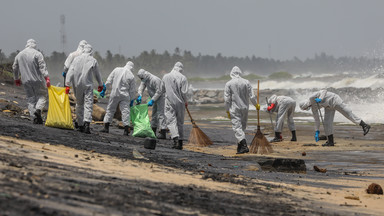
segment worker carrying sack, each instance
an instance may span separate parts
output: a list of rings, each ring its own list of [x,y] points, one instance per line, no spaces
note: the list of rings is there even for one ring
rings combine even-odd
[[[45,124],[45,126],[60,128],[67,129],[74,129],[73,123],[72,121],[72,117],[68,94],[66,94],[66,88],[62,87],[57,87],[52,85],[48,88],[49,100],[49,104],[47,118]]]
[[[133,125],[134,130],[132,136],[136,137],[140,137],[144,138],[148,137],[156,139],[156,137],[151,127],[148,114],[148,105],[146,104],[142,104],[140,105],[136,105],[131,107],[130,114],[130,118]]]

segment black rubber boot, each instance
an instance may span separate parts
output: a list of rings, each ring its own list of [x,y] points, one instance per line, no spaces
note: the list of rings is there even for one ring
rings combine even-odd
[[[242,146],[241,142],[237,143],[238,146],[237,147],[237,153],[241,151],[240,150]]]
[[[176,149],[181,150],[183,149],[183,140],[178,140],[178,144],[176,148]]]
[[[275,132],[275,136],[274,139],[273,139],[269,142],[281,142],[282,141],[281,136],[281,132]]]
[[[364,137],[367,133],[368,135],[369,129],[370,131],[371,126],[367,124],[362,120],[361,119],[360,126],[362,126],[363,131],[364,133]]]
[[[334,146],[335,142],[334,144],[333,134],[332,134],[328,136],[328,138],[327,142],[322,145],[323,146]]]
[[[90,122],[84,122],[84,133],[89,134],[91,134],[90,129]]]
[[[78,131],[82,133],[84,132],[85,127],[83,126],[78,126]]]
[[[166,139],[166,129],[161,129],[158,135],[157,136],[158,139]]]
[[[158,127],[152,127],[152,129],[156,136],[157,128]]]
[[[296,133],[295,129],[294,131],[291,131],[292,135],[291,141],[297,141]]]
[[[123,135],[129,136],[131,129],[129,126],[124,126],[124,131]]]
[[[174,137],[176,138],[173,138],[173,144],[172,148],[175,149],[177,149],[178,145],[178,137]]]
[[[37,109],[34,114],[36,118],[34,120],[34,124],[43,124],[43,121],[41,115],[41,110],[39,109]]]
[[[249,152],[249,148],[247,147],[246,140],[244,139],[242,140],[241,140],[240,144],[240,148],[236,154],[240,154],[247,153]]]
[[[104,133],[109,133],[109,129],[110,123],[104,123],[104,128],[100,131]]]

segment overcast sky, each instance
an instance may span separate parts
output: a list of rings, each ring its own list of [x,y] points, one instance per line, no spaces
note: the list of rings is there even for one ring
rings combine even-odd
[[[128,57],[139,55],[142,51],[154,49],[161,53],[167,50],[172,53],[176,47],[191,51],[195,56],[199,53],[214,55],[220,53],[225,56],[246,56],[269,57],[282,60],[291,59],[295,56],[301,59],[310,58],[321,52],[336,56],[368,56],[382,57],[384,38],[384,0],[267,0],[263,1],[253,0],[113,0],[106,1],[82,0],[0,0],[0,48],[7,54],[24,47],[28,38],[34,38],[38,43],[38,48],[48,55],[53,51],[62,51],[60,36],[60,15],[65,15],[66,19],[65,27],[67,39],[66,52],[76,50],[79,41],[85,39],[103,56],[108,49],[113,53],[121,53]]]

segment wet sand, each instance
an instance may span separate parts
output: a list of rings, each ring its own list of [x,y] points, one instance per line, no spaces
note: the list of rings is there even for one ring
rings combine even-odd
[[[215,143],[209,147],[199,147],[186,145],[183,151],[171,149],[171,140],[160,140],[155,150],[143,149],[143,139],[122,136],[123,131],[113,127],[110,134],[97,133],[103,126],[92,124],[92,135],[83,134],[76,131],[64,130],[36,125],[25,119],[6,113],[0,113],[0,189],[0,207],[2,215],[124,215],[128,214],[203,215],[238,215],[299,215],[348,215],[352,214],[365,215],[382,215],[384,208],[382,204],[383,196],[367,194],[365,190],[370,183],[374,182],[384,186],[384,158],[383,125],[374,125],[368,135],[364,137],[359,126],[336,124],[335,147],[321,147],[322,141],[315,143],[313,136],[313,125],[309,123],[297,123],[298,142],[289,142],[290,134],[285,127],[283,134],[285,141],[273,145],[275,152],[267,155],[244,154],[236,155],[235,138],[221,105],[190,106],[192,114],[198,125]],[[263,171],[257,162],[261,158],[288,158],[304,160],[307,168],[305,173]],[[255,111],[250,111],[249,127],[247,131],[247,140],[251,142],[256,124]],[[266,113],[262,113],[262,131],[270,138],[273,133]],[[313,170],[314,165],[327,169],[327,173],[320,173]],[[23,95],[13,99],[23,107]],[[185,132],[188,137],[191,126],[187,118]],[[14,97],[11,93],[1,97]],[[19,90],[13,90],[17,96]],[[140,155],[132,153],[138,151]]]

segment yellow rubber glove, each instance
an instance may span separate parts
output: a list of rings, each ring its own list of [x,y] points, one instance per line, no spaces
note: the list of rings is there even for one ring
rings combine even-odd
[[[255,106],[256,110],[260,110],[260,104],[256,104]]]
[[[231,119],[230,112],[228,111],[226,111],[228,119]]]

